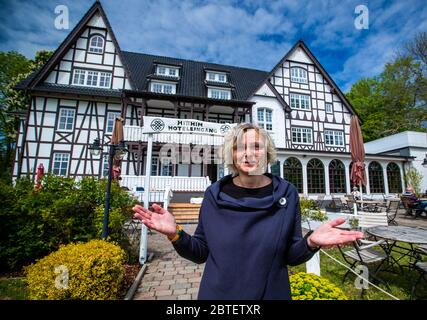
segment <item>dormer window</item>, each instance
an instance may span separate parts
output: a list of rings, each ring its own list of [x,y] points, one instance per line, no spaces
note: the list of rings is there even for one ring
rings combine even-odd
[[[100,54],[102,54],[104,49],[104,39],[103,37],[99,35],[95,35],[90,38],[89,52]]]
[[[216,82],[226,83],[227,81],[227,77],[225,73],[221,73],[217,72],[207,71],[206,79],[207,81]]]
[[[208,98],[224,100],[230,100],[231,98],[231,92],[232,91],[223,89],[215,88],[208,88]]]
[[[152,81],[150,86],[150,90],[151,92],[167,94],[175,94],[176,92],[176,85],[175,83],[171,83],[156,81]]]
[[[299,67],[292,67],[291,70],[291,81],[294,82],[306,84],[308,83],[307,73],[306,69]]]
[[[177,67],[167,66],[162,65],[158,65],[156,68],[156,75],[166,76],[173,77],[179,77],[179,71]]]

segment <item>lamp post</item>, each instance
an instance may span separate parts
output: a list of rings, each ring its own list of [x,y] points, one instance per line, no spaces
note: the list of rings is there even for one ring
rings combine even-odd
[[[104,216],[102,233],[102,237],[105,241],[108,235],[109,211],[110,207],[111,185],[113,174],[113,161],[114,159],[118,160],[122,160],[127,150],[123,141],[116,145],[112,144],[109,145],[108,158],[108,178],[107,183],[105,200],[104,207]],[[97,156],[101,153],[102,149],[99,142],[99,139],[96,138],[90,148],[90,151],[93,156]]]

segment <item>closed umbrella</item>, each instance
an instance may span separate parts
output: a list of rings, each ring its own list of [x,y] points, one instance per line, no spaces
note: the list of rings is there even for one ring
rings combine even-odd
[[[43,164],[40,164],[37,169],[36,182],[37,182],[36,187],[37,190],[40,190],[42,187],[42,180],[44,176],[44,168]]]
[[[111,144],[116,145],[116,146],[123,143],[124,136],[123,125],[124,119],[121,117],[116,117],[111,140]],[[116,180],[120,180],[121,167],[122,159],[122,154],[118,154],[124,150],[116,150],[116,155],[113,160],[113,179]]]
[[[350,122],[350,149],[352,161],[351,178],[354,185],[358,185],[360,188],[360,192],[363,208],[363,202],[362,185],[366,186],[365,163],[365,152],[363,139],[359,123],[359,120],[357,116],[353,115]],[[356,215],[357,213],[356,209],[355,211]]]

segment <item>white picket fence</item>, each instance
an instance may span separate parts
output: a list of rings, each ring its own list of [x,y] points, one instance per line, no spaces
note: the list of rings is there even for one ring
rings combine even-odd
[[[163,192],[169,185],[172,191],[199,192],[204,192],[211,183],[209,177],[196,177],[174,176],[175,177],[167,176],[150,176],[150,194],[154,194],[157,192]],[[125,175],[121,175],[121,179],[120,184],[122,187],[126,187],[130,190],[137,190],[134,188],[140,187],[144,188],[145,184],[145,176]]]

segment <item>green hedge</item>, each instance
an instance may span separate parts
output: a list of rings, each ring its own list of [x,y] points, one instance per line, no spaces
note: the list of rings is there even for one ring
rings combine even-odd
[[[18,270],[24,265],[29,264],[55,250],[62,244],[78,241],[87,241],[101,236],[106,185],[106,179],[83,178],[79,183],[70,178],[47,175],[43,180],[43,188],[38,191],[34,191],[34,184],[27,177],[17,180],[15,186],[0,181],[0,271]],[[132,206],[135,201],[117,183],[113,182],[111,192],[109,234],[110,238],[126,246],[126,240],[122,235],[121,228],[124,222],[132,216]]]
[[[346,296],[341,289],[336,286],[326,279],[311,273],[301,272],[290,276],[290,282],[292,297],[293,300],[347,300]]]

